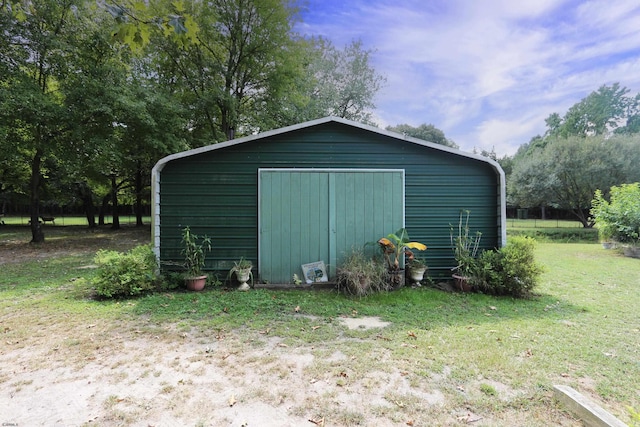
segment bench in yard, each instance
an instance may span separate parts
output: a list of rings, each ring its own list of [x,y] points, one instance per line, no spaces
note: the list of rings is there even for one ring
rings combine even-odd
[[[40,216],[41,221],[44,223],[48,222],[52,222],[55,226],[55,217],[49,216]]]

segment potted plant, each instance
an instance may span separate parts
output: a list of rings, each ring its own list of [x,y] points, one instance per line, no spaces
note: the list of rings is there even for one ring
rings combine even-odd
[[[469,220],[470,212],[466,210],[466,218],[463,211],[460,213],[459,222],[457,229],[457,235],[454,237],[454,229],[452,225],[450,232],[451,243],[457,265],[452,269],[454,272],[453,277],[455,285],[459,290],[467,292],[471,290],[470,280],[474,275],[478,265],[476,257],[477,257],[482,233],[478,231],[472,236],[469,226]]]
[[[205,251],[211,251],[211,241],[209,237],[205,236],[199,236],[191,232],[190,227],[186,226],[182,231],[182,242],[183,248],[181,253],[184,257],[185,279],[186,288],[190,290],[199,291],[203,289],[206,283],[207,275],[203,274],[202,270],[205,264]]]
[[[426,263],[422,260],[415,257],[412,252],[409,256],[408,268],[409,276],[411,280],[413,287],[420,287],[425,274],[428,268]]]
[[[390,282],[392,287],[396,289],[402,286],[405,280],[405,272],[400,263],[400,257],[406,254],[413,254],[409,249],[426,250],[427,246],[419,242],[414,242],[410,241],[408,233],[404,227],[395,232],[397,233],[392,233],[382,238],[377,241],[383,254],[386,264]]]
[[[234,267],[231,269],[229,274],[235,274],[236,279],[240,284],[238,290],[245,291],[252,289],[247,282],[251,279],[251,283],[253,286],[253,281],[252,268],[253,266],[251,261],[246,259],[242,258],[238,261],[234,261]]]

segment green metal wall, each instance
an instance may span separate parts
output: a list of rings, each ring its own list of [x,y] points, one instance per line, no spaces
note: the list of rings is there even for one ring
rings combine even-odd
[[[285,133],[266,137],[169,161],[163,167],[159,175],[160,235],[160,259],[165,262],[180,262],[180,230],[187,225],[196,233],[210,235],[215,248],[207,257],[207,270],[216,271],[224,278],[233,261],[243,256],[258,264],[258,168],[401,169],[405,170],[405,223],[411,238],[426,244],[429,248],[424,254],[432,277],[449,276],[454,263],[450,246],[449,230],[451,225],[456,225],[461,210],[471,210],[471,228],[483,232],[482,247],[499,247],[501,237],[499,192],[500,178],[492,166],[487,162],[424,146],[337,122],[328,122]],[[366,243],[354,241],[354,245]]]

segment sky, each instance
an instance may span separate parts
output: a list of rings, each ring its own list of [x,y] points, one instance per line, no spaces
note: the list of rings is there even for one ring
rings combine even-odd
[[[440,129],[464,151],[494,150],[498,156],[513,155],[520,146],[546,130],[545,119],[555,111],[562,116],[573,105],[600,87],[618,82],[634,95],[640,91],[640,2],[635,0],[367,0],[309,0],[297,29],[301,34],[325,37],[340,49],[356,40],[362,40],[364,50],[372,50],[371,65],[388,80],[375,99],[374,121],[382,128],[405,123],[416,127],[423,123],[431,124]]]

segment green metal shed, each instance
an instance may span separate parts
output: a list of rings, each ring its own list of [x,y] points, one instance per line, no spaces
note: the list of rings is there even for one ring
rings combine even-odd
[[[207,258],[206,269],[225,277],[234,260],[244,257],[253,261],[255,278],[268,283],[291,283],[294,273],[301,277],[301,264],[324,261],[332,275],[346,252],[406,226],[411,239],[427,244],[428,250],[420,255],[428,262],[431,277],[448,277],[455,263],[450,242],[450,227],[457,225],[460,212],[469,209],[471,229],[482,232],[482,248],[501,247],[506,241],[505,177],[501,167],[491,159],[335,117],[329,117],[175,154],[159,160],[152,172],[153,206],[152,220],[154,249],[161,262],[180,263],[180,239],[182,227],[190,226],[194,233],[211,236],[214,248]]]

